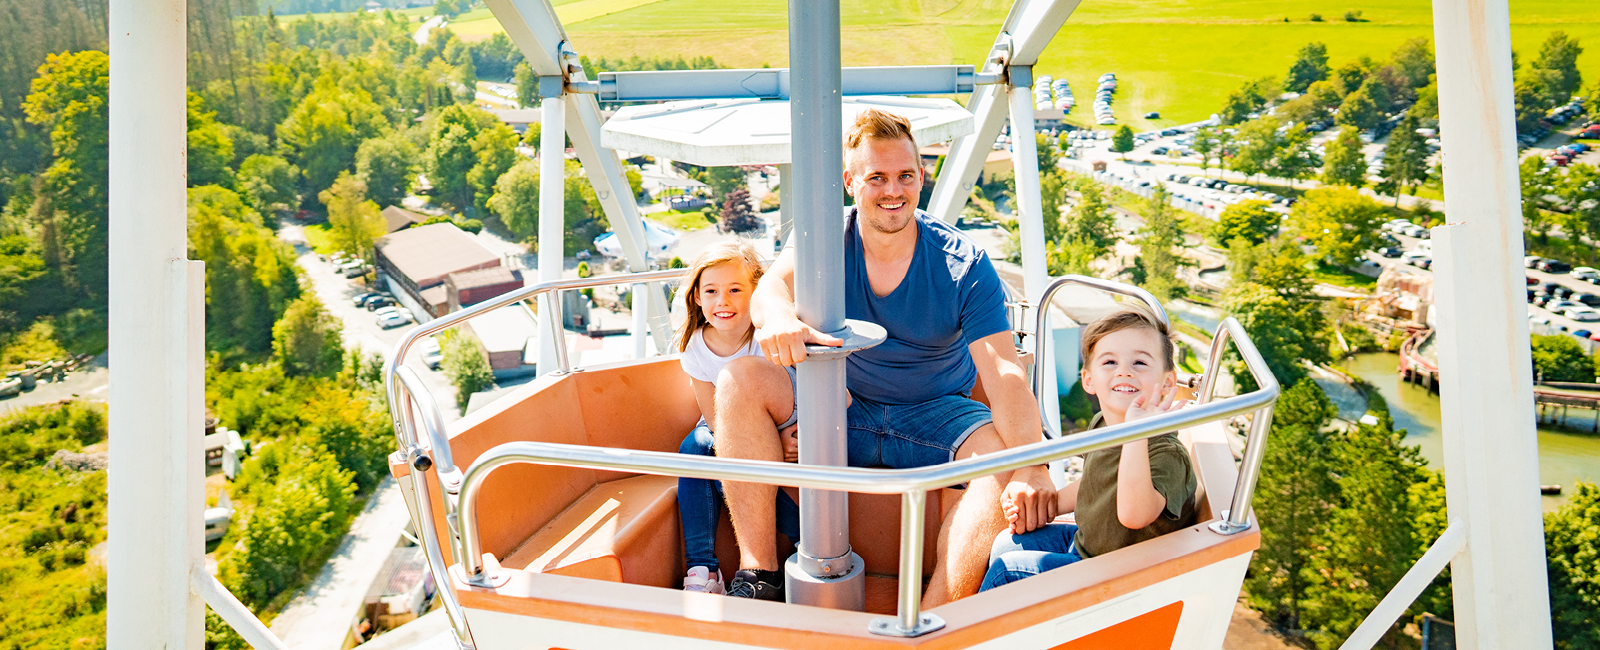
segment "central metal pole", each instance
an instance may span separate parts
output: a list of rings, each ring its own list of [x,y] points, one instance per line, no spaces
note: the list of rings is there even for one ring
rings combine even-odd
[[[795,290],[797,311],[800,319],[819,331],[842,334],[846,327],[843,282],[844,239],[840,219],[843,212],[843,167],[839,0],[793,0],[788,4],[791,84],[791,178],[783,178],[784,202],[793,202],[796,259]],[[798,553],[786,563],[787,593],[789,602],[845,609],[864,610],[864,563],[849,550],[848,493],[801,489],[801,537]],[[812,358],[798,366],[797,393],[800,431],[800,463],[842,466],[847,464],[845,402],[845,357]]]

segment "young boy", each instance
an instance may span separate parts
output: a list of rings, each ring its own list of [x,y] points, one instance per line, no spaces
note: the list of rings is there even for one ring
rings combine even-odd
[[[980,590],[986,590],[1196,524],[1195,499],[1197,482],[1188,453],[1174,432],[1085,455],[1083,477],[1058,492],[1059,513],[1077,512],[1076,524],[1052,523],[1029,533],[1002,532],[992,546],[991,563]],[[1101,410],[1090,428],[1113,425],[1179,409],[1184,402],[1174,399],[1176,378],[1169,331],[1147,306],[1131,302],[1083,328],[1081,381],[1086,393],[1097,396]],[[1015,523],[1015,507],[1006,503],[1006,516]]]

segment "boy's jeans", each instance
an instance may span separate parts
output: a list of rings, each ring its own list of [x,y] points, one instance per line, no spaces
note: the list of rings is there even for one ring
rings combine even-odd
[[[719,567],[715,546],[718,527],[723,512],[724,504],[720,481],[691,478],[679,478],[677,497],[684,541],[686,567],[705,566],[714,573]],[[777,493],[777,529],[795,543],[799,540],[799,508],[787,493],[781,489]],[[713,435],[703,419],[680,445],[679,453],[714,457]]]
[[[1028,533],[1018,535],[1003,531],[992,545],[990,566],[979,590],[984,591],[1082,560],[1074,544],[1078,528],[1075,524],[1061,523],[1052,523]]]

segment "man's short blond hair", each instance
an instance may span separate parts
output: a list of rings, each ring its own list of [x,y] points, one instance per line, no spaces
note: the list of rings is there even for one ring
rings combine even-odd
[[[847,168],[853,157],[853,153],[869,140],[888,141],[903,139],[909,143],[913,151],[917,149],[910,122],[902,116],[875,108],[871,108],[860,113],[845,132],[845,156]]]
[[[1090,362],[1095,346],[1106,336],[1116,332],[1131,329],[1146,329],[1157,333],[1162,343],[1160,356],[1164,372],[1175,370],[1174,347],[1168,325],[1162,321],[1150,307],[1141,302],[1130,301],[1121,304],[1113,311],[1092,322],[1082,330],[1080,358],[1085,365]]]

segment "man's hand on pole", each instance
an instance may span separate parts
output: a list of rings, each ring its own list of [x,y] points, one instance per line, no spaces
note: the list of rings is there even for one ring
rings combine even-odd
[[[756,340],[764,356],[776,364],[783,366],[792,366],[802,362],[806,357],[806,344],[813,343],[837,348],[843,344],[840,339],[818,331],[807,325],[797,318],[784,319],[769,319],[755,334]]]

